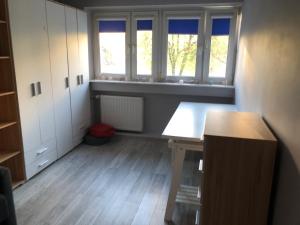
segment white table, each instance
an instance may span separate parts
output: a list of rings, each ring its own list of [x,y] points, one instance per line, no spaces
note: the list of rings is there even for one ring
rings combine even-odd
[[[197,187],[191,187],[183,185],[180,186],[181,175],[186,150],[197,151],[203,151],[203,136],[205,125],[206,111],[236,111],[236,106],[229,104],[217,104],[203,103],[181,102],[175,112],[164,131],[162,136],[169,139],[169,146],[172,150],[172,179],[165,216],[165,221],[171,221],[173,211],[176,201],[195,205],[200,204],[200,194]]]

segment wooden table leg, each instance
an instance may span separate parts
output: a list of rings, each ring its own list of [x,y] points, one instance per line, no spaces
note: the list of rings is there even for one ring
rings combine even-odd
[[[180,185],[182,171],[184,159],[185,157],[185,149],[175,146],[172,149],[172,177],[170,190],[165,214],[165,221],[171,221],[172,219],[173,210],[174,210],[177,192]]]

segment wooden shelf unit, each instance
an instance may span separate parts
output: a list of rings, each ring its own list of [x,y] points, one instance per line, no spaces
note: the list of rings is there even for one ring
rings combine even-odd
[[[15,89],[14,84],[14,79],[12,67],[12,63],[10,57],[5,58],[0,56],[0,72],[1,76],[0,77],[1,81],[0,90],[0,95],[2,95],[2,93],[13,92],[14,92]]]
[[[10,32],[7,0],[0,0],[0,72],[0,165],[9,168],[12,177],[13,187],[17,187],[25,181],[24,157],[22,139],[20,123],[18,103],[16,85],[12,53]]]
[[[13,91],[9,91],[7,92],[0,92],[0,97],[11,95],[14,95],[16,93]]]
[[[0,93],[0,107],[1,111],[0,116],[0,123],[17,122],[18,120],[18,107],[17,96],[15,95],[2,95],[2,97]]]
[[[13,181],[12,184],[13,189],[14,189],[23,184],[24,184],[25,181],[24,180],[20,180],[18,181]]]
[[[16,124],[16,122],[4,122],[0,123],[0,130],[7,128]]]
[[[8,30],[8,24],[6,23],[0,23],[0,34],[1,38],[0,47],[0,56],[5,57],[9,57],[10,55],[9,35]],[[4,0],[0,0],[2,1]]]
[[[18,184],[20,184],[24,182],[25,180],[24,169],[23,171],[20,167],[24,157],[22,157],[24,156],[20,153],[9,159],[5,161],[0,163],[1,166],[9,168],[11,175],[12,181],[12,185],[14,188],[18,186]]]
[[[14,157],[19,154],[21,153],[19,151],[13,152],[13,151],[11,152],[6,152],[8,153],[2,152],[0,154],[0,163],[4,162]]]
[[[5,22],[6,22],[6,17],[7,19],[6,13],[7,15],[6,10],[6,4],[5,0],[0,0],[0,21]]]

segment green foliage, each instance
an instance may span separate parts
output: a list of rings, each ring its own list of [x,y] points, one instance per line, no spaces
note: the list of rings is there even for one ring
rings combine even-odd
[[[105,65],[113,65],[113,61],[112,54],[110,50],[104,47],[102,47],[102,51],[104,54],[104,61]]]
[[[150,31],[143,31],[137,33],[137,58],[141,60],[140,61],[144,63],[144,65],[147,69],[145,70],[150,71],[151,71],[152,65],[152,32]]]
[[[168,37],[167,62],[167,74],[173,76],[195,76],[196,67],[197,49],[197,35],[169,34]],[[226,67],[228,48],[229,36],[212,36],[211,40],[210,63],[209,68],[210,74],[222,75],[226,69]],[[138,67],[142,71],[149,73],[151,73],[152,69],[152,31],[139,31],[137,34],[137,49]],[[109,47],[106,48],[104,44],[101,48],[103,55],[105,65],[114,65],[114,61],[112,51]]]
[[[177,76],[194,76],[195,74],[196,59],[197,45],[197,35],[191,35],[171,34],[173,35],[168,35],[168,75]]]
[[[211,43],[210,62],[209,69],[210,73],[224,73],[225,76],[226,65],[228,52],[228,48],[229,36],[225,35],[227,36],[213,36],[211,39]]]

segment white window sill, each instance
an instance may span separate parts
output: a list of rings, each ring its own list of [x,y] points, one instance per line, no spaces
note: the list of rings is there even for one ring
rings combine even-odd
[[[128,81],[104,80],[90,80],[92,91],[112,92],[135,93],[161,94],[176,95],[201,96],[219,97],[232,98],[234,97],[235,90],[234,86],[230,85],[216,85],[204,84],[174,83],[152,82]]]

